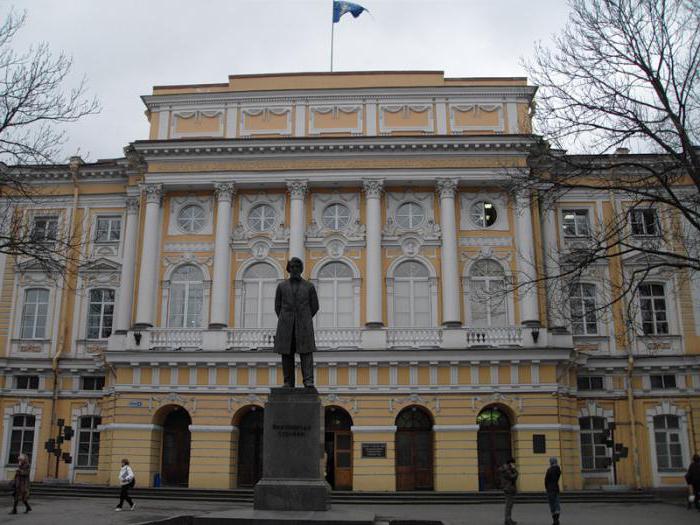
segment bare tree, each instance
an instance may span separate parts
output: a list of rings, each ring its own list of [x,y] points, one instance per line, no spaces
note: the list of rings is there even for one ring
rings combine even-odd
[[[555,37],[551,46],[537,45],[533,59],[524,63],[533,84],[539,86],[535,116],[536,131],[542,136],[533,148],[528,172],[513,178],[513,192],[528,190],[536,197],[544,214],[566,195],[592,195],[605,200],[612,212],[578,239],[572,239],[562,248],[544,253],[545,277],[521,280],[520,287],[545,281],[550,293],[568,301],[569,286],[599,267],[619,264],[621,278],[607,278],[605,299],[596,306],[602,310],[620,301],[628,308],[627,319],[640,319],[629,309],[640,303],[633,300],[650,275],[671,271],[687,279],[700,270],[700,149],[697,145],[700,132],[700,2],[696,0],[570,0],[571,14],[565,29]],[[642,153],[629,155],[630,148]]]
[[[46,190],[40,192],[36,185],[27,183],[27,174],[40,170],[40,166],[56,162],[66,138],[62,124],[73,122],[100,110],[97,99],[87,97],[85,78],[72,88],[67,86],[72,64],[71,58],[62,53],[54,55],[46,43],[41,43],[24,52],[17,52],[13,47],[13,41],[26,22],[26,13],[18,14],[11,10],[0,27],[0,252],[35,262],[52,274],[63,272],[76,251],[78,239],[67,224],[59,225],[50,221],[29,221],[23,210],[38,204]]]

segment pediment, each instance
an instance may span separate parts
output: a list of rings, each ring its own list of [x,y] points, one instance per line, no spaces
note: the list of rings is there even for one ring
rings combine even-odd
[[[632,266],[647,267],[651,266],[656,267],[667,265],[672,267],[673,263],[671,259],[662,256],[643,253],[638,253],[624,258],[624,264],[627,266]]]
[[[106,258],[100,258],[86,264],[80,269],[80,273],[98,273],[121,272],[121,264]]]

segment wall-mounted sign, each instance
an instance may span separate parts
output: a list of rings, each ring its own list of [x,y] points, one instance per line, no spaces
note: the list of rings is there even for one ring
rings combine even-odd
[[[139,408],[143,407],[143,402],[141,401],[129,401],[128,406],[132,408]]]
[[[375,442],[373,443],[361,443],[362,457],[365,458],[386,458],[386,443],[381,443]]]
[[[542,454],[546,453],[546,436],[542,434],[535,434],[532,436],[533,440],[533,453]]]

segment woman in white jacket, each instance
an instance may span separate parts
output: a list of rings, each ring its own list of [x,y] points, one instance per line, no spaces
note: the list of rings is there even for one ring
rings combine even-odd
[[[121,511],[125,500],[130,506],[130,510],[134,511],[135,505],[128,493],[129,489],[133,487],[135,483],[135,476],[133,471],[129,464],[129,460],[125,458],[121,460],[121,468],[119,474],[119,479],[121,487],[119,504],[116,506],[115,511]]]

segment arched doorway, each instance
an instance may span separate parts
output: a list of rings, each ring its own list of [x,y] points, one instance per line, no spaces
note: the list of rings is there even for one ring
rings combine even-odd
[[[189,427],[191,423],[191,418],[187,410],[180,406],[170,406],[162,422],[163,430],[161,472],[161,483],[165,486],[179,486],[184,487],[188,486],[190,460],[191,438]]]
[[[498,479],[498,468],[504,464],[512,455],[511,430],[511,422],[505,410],[497,406],[490,406],[483,409],[476,418],[479,425],[477,441],[478,445],[478,455],[479,491],[495,490],[499,488]]]
[[[353,441],[351,429],[352,425],[352,418],[345,410],[339,407],[332,406],[325,409],[325,424],[326,480],[334,490],[352,490],[352,467]]]
[[[421,407],[411,406],[402,410],[396,418],[395,456],[396,460],[396,490],[433,490],[433,444],[432,419],[429,413]]]
[[[259,481],[262,476],[263,460],[263,440],[264,418],[264,409],[253,405],[240,419],[238,425],[239,432],[238,445],[238,487],[252,487]]]

